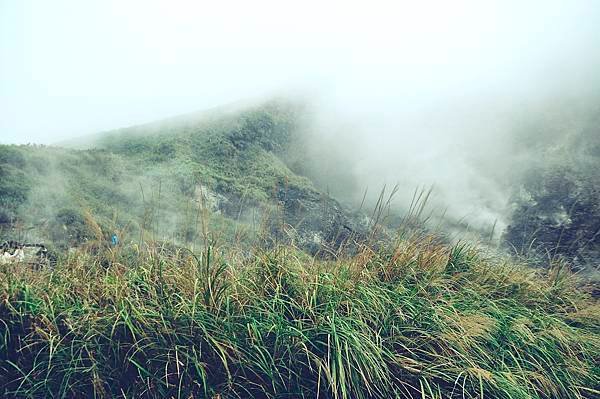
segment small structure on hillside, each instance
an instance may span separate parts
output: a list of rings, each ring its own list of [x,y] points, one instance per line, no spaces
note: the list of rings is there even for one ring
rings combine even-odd
[[[11,240],[3,242],[0,246],[0,265],[15,264],[23,264],[28,265],[34,269],[37,269],[51,265],[51,257],[47,249],[44,244],[39,244],[23,243]]]

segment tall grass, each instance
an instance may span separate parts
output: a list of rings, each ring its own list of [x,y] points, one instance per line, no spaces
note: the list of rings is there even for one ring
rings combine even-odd
[[[249,258],[208,246],[201,254],[146,245],[92,253],[80,252],[62,259],[54,270],[35,272],[16,266],[0,270],[0,396],[25,397],[274,398],[592,398],[600,396],[600,304],[573,287],[573,277],[566,272],[542,274],[527,267],[486,259],[476,250],[466,245],[443,247],[432,236],[401,240],[397,246],[374,249],[366,247],[350,259],[319,261],[288,246],[256,251]]]

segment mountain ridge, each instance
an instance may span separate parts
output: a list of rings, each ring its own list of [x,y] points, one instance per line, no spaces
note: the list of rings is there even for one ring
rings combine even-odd
[[[194,113],[95,135],[86,149],[45,146],[3,146],[3,206],[2,229],[4,237],[14,236],[20,225],[22,230],[18,234],[57,242],[64,247],[75,245],[80,241],[99,237],[86,231],[86,215],[93,215],[104,239],[114,230],[133,237],[149,227],[145,218],[153,219],[151,232],[183,244],[199,239],[198,226],[189,226],[192,214],[209,197],[213,199],[209,210],[226,230],[239,230],[240,220],[249,218],[249,212],[255,212],[254,224],[259,224],[258,219],[265,218],[269,234],[294,241],[313,255],[323,247],[337,248],[352,235],[362,230],[349,210],[344,208],[334,199],[314,186],[310,179],[293,172],[285,162],[285,154],[292,136],[299,134],[301,119],[297,104],[276,100],[253,106],[223,107],[202,113]],[[65,225],[60,218],[78,219],[77,228]],[[286,229],[273,221],[276,213],[285,221]]]

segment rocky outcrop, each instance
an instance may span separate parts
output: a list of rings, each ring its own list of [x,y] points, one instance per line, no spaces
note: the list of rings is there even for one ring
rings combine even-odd
[[[360,218],[353,214],[332,198],[316,191],[282,185],[276,189],[276,197],[279,207],[279,212],[271,216],[271,233],[276,237],[290,240],[299,247],[314,255],[326,257],[334,256],[341,253],[354,251],[359,243],[367,238],[367,227]]]

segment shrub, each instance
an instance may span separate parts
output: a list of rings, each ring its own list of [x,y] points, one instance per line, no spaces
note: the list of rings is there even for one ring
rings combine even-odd
[[[50,236],[52,241],[56,244],[63,247],[68,246],[75,246],[94,238],[96,234],[95,233],[86,222],[84,215],[79,209],[73,208],[65,208],[58,210],[50,226]]]

